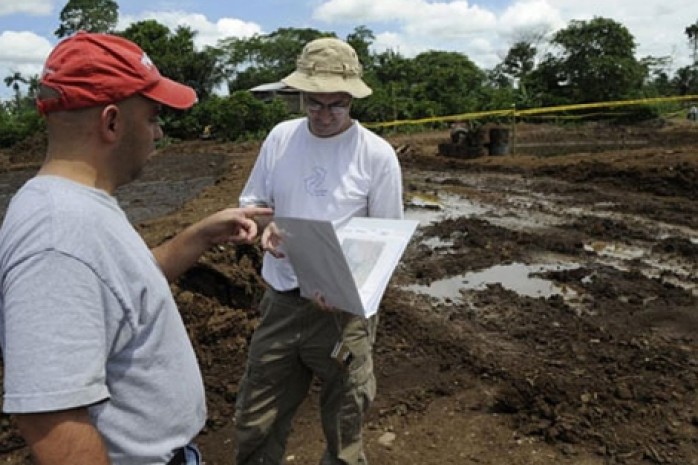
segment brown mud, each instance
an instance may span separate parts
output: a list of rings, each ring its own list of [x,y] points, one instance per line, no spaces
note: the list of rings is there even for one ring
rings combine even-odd
[[[621,128],[593,125],[564,129],[542,125],[517,127],[518,154],[457,160],[436,155],[438,143],[449,141],[448,132],[436,132],[388,137],[398,151],[403,169],[407,215],[422,221],[382,301],[375,359],[379,391],[367,421],[365,438],[368,460],[377,465],[400,464],[648,464],[698,465],[698,459],[698,126],[682,122]],[[258,320],[255,305],[264,288],[258,274],[261,256],[257,247],[220,247],[210,251],[172,287],[200,361],[208,394],[209,420],[199,439],[207,465],[232,464],[235,441],[231,431],[234,402],[250,336]],[[183,143],[167,147],[152,160],[141,180],[118,192],[121,201],[150,246],[158,244],[192,221],[235,203],[257,153],[258,144],[220,144],[208,141]],[[297,415],[286,458],[288,464],[317,464],[323,448],[315,387]],[[0,418],[0,461],[10,464],[29,463],[27,451],[8,416]],[[3,156],[2,195],[7,196],[35,169],[28,158]],[[511,282],[506,274],[517,267],[531,270]],[[529,280],[541,287],[527,293],[516,286]],[[475,276],[490,271],[490,279],[475,284]],[[564,140],[587,142],[564,145]]]

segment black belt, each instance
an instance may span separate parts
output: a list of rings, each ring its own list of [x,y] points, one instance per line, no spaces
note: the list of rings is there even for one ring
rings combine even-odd
[[[181,448],[176,451],[175,455],[171,458],[167,465],[186,465],[186,456],[184,450],[184,448]]]

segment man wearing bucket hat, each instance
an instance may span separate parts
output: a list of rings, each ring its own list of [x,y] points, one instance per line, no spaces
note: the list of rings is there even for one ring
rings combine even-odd
[[[256,236],[256,223],[244,214],[271,214],[270,210],[225,209],[200,221],[151,251],[127,219],[112,194],[116,188],[135,179],[163,134],[157,117],[161,106],[187,109],[197,101],[193,89],[163,77],[138,45],[117,36],[81,32],[59,43],[46,60],[36,104],[47,120],[48,152],[38,174],[19,190],[8,207],[0,233],[0,339],[4,362],[4,411],[15,415],[19,429],[37,464],[193,465],[201,462],[191,441],[204,425],[206,414],[203,385],[195,354],[167,283],[192,265],[209,246],[224,242],[249,242]]]
[[[261,272],[269,287],[260,304],[262,320],[251,341],[247,369],[238,392],[236,415],[237,443],[237,465],[281,465],[294,413],[306,396],[314,376],[322,382],[320,398],[322,423],[327,446],[320,463],[324,465],[350,465],[367,464],[362,441],[363,416],[375,395],[372,353],[376,324],[375,317],[368,320],[344,312],[324,311],[322,299],[317,302],[300,297],[296,275],[284,254],[278,230],[272,220],[262,233],[262,246],[266,251]],[[240,198],[240,206],[272,206],[275,215],[330,220],[340,227],[356,216],[399,218],[403,217],[401,172],[395,152],[389,144],[350,117],[352,98],[365,98],[372,92],[362,79],[362,68],[351,45],[334,38],[321,38],[307,44],[298,59],[296,71],[281,81],[303,92],[306,116],[280,124],[272,130],[264,142],[259,156]],[[340,364],[331,355],[338,346],[352,355]]]

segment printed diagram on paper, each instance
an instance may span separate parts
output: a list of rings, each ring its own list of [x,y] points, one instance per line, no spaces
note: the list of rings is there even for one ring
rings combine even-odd
[[[385,247],[385,243],[376,241],[349,238],[345,238],[341,245],[343,251],[357,287],[362,288],[371,272],[376,266],[378,259]]]

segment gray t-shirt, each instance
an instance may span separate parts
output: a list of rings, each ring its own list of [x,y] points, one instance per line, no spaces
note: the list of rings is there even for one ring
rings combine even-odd
[[[165,277],[150,250],[129,222],[114,198],[103,192],[58,177],[40,176],[27,182],[13,198],[0,231],[0,341],[4,357],[4,411],[10,413],[44,412],[88,406],[91,417],[106,443],[113,464],[148,465],[166,463],[174,450],[187,444],[203,427],[206,415],[203,384],[195,355]]]

